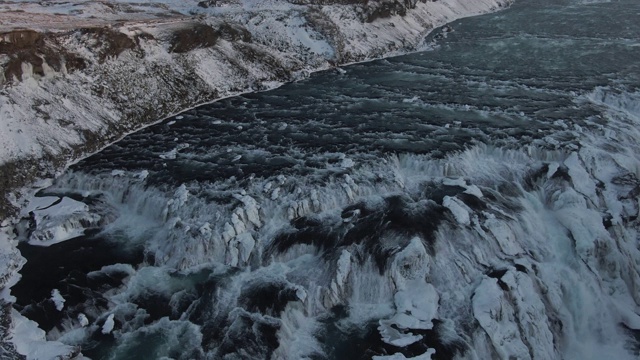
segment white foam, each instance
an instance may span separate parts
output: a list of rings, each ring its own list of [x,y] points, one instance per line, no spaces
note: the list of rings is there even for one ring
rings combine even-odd
[[[279,347],[274,350],[273,358],[278,359],[302,359],[309,358],[313,355],[317,356],[321,356],[325,355],[323,348],[315,335],[320,327],[318,322],[312,317],[308,317],[305,313],[304,308],[299,302],[293,302],[288,304],[282,313],[281,318],[282,319],[281,326],[277,333],[279,343]]]

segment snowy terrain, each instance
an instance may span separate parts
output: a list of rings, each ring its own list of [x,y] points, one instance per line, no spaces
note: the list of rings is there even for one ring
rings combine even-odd
[[[3,290],[3,319],[8,319],[10,297],[6,288],[16,281],[13,275],[23,262],[16,249],[10,220],[32,191],[24,186],[42,187],[42,183],[33,185],[38,179],[52,178],[68,165],[129,133],[189,107],[239,93],[273,88],[283,83],[305,77],[312,72],[336,66],[410,51],[419,48],[429,31],[455,19],[497,10],[509,4],[512,0],[445,0],[422,2],[386,10],[385,2],[372,2],[368,5],[352,4],[315,5],[302,3],[296,5],[282,1],[224,1],[198,6],[197,0],[136,3],[121,1],[0,1],[0,203],[0,257],[4,265],[0,271],[0,285]],[[50,226],[38,227],[41,235],[32,240],[50,244],[68,239],[86,226],[101,224],[105,219],[86,213],[85,205],[66,199],[43,199],[49,204],[32,204],[30,208],[41,225],[48,221]],[[41,353],[76,353],[63,344],[49,343],[47,349],[15,341],[17,351],[41,359]],[[25,319],[15,315],[15,339],[44,340],[44,335]],[[250,237],[239,236],[230,228],[228,234],[238,241],[235,261],[245,261],[254,246]],[[6,338],[7,322],[2,321],[0,336]],[[62,308],[65,301],[53,292],[52,297]],[[60,213],[73,215],[65,220],[55,219]],[[58,215],[46,211],[51,204]],[[431,290],[423,288],[424,294],[432,294]],[[102,329],[109,333],[106,323]]]

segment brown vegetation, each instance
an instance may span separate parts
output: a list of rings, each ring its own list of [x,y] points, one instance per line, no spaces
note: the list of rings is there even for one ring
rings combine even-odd
[[[0,55],[5,55],[7,59],[2,66],[2,76],[0,79],[9,82],[16,80],[22,80],[23,70],[23,63],[31,64],[34,74],[41,76],[45,76],[45,63],[55,71],[60,72],[64,66],[67,70],[82,69],[85,67],[85,61],[76,55],[67,52],[57,43],[55,35],[41,33],[31,30],[18,30],[0,34]]]
[[[207,48],[215,45],[220,34],[210,26],[203,24],[193,24],[193,25],[175,30],[171,36],[169,51],[175,53],[185,53],[198,48]]]

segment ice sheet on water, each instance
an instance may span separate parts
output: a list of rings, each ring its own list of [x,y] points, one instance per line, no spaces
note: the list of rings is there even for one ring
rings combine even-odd
[[[51,295],[51,299],[54,303],[56,308],[58,311],[62,311],[64,307],[65,300],[61,295],[59,290],[57,289],[53,289]]]
[[[19,354],[26,356],[29,359],[52,359],[58,356],[62,357],[71,354],[77,353],[74,347],[55,341],[47,341],[44,331],[39,328],[37,323],[26,318],[16,311],[12,310],[13,330],[12,342]]]
[[[23,213],[28,222],[33,221],[34,228],[28,229],[27,235],[30,244],[41,246],[48,246],[74,238],[83,235],[85,230],[90,227],[94,227],[98,225],[102,218],[99,214],[93,213],[85,203],[74,200],[68,197],[54,197],[46,196],[44,197],[34,197],[25,209]]]

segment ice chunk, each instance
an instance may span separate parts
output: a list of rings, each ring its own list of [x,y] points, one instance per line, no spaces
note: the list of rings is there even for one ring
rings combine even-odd
[[[37,323],[24,317],[17,310],[12,310],[11,319],[12,317],[13,332],[12,341],[18,353],[26,356],[27,359],[54,359],[58,358],[63,359],[73,358],[77,351],[75,348],[56,341],[47,341],[45,338],[45,332],[38,327]]]
[[[417,96],[413,96],[412,98],[408,99],[403,99],[403,103],[414,103],[421,99]]]
[[[227,265],[234,266],[232,267],[238,266],[239,258],[239,252],[237,247],[235,245],[237,244],[231,244],[231,245],[227,247],[227,250],[225,262]]]
[[[547,174],[547,178],[550,179],[553,177],[559,168],[559,163],[555,162],[553,162],[549,164]]]
[[[337,267],[335,277],[331,282],[330,287],[330,292],[329,294],[333,301],[339,301],[344,291],[345,287],[345,283],[348,277],[351,270],[351,254],[348,250],[343,249],[341,254],[337,262]]]
[[[114,314],[110,314],[103,325],[101,330],[102,334],[109,334],[113,331],[115,323],[114,320]]]
[[[394,296],[394,300],[397,312],[387,323],[392,324],[401,329],[432,329],[433,325],[432,320],[436,317],[438,306],[439,296],[434,286],[425,282],[423,279],[410,281],[410,286],[403,290],[398,291]]]
[[[272,188],[273,184],[272,182],[268,182],[264,185],[263,190],[263,192],[269,192]]]
[[[279,186],[272,191],[271,196],[270,195],[271,200],[276,200],[278,199],[281,188]]]
[[[236,236],[236,232],[234,228],[231,224],[227,222],[224,226],[223,230],[222,235],[223,240],[228,244],[230,240]]]
[[[445,196],[443,202],[443,206],[449,209],[454,216],[457,222],[462,225],[469,225],[471,221],[470,220],[470,216],[466,206],[461,202],[455,198],[449,196]]]
[[[442,183],[447,186],[456,186],[465,188],[467,187],[466,182],[463,178],[458,178],[454,179],[450,178],[445,178]]]
[[[396,254],[392,262],[390,271],[390,275],[397,289],[401,290],[406,288],[407,282],[418,279],[424,279],[430,268],[430,259],[422,242],[419,237],[414,237],[404,249]]]
[[[575,249],[585,262],[594,256],[599,240],[605,240],[611,237],[603,225],[601,215],[596,211],[588,208],[584,197],[570,188],[558,195],[553,205],[556,217],[560,223],[570,231],[575,242]]]
[[[149,173],[149,171],[147,170],[143,170],[141,171],[135,175],[139,180],[144,180],[148,177]]]
[[[234,195],[235,198],[241,201],[244,205],[244,212],[247,218],[247,220],[257,227],[261,227],[262,225],[260,218],[259,211],[260,207],[257,202],[253,197],[246,195]]]
[[[434,286],[425,281],[425,276],[429,270],[430,260],[420,239],[416,237],[412,239],[408,246],[396,255],[391,266],[392,276],[397,289],[393,297],[396,311],[394,315],[388,319],[380,320],[378,329],[384,342],[396,346],[407,346],[421,340],[422,336],[412,334],[411,329],[420,329],[424,330],[433,328],[432,320],[437,316],[439,296]]]
[[[244,222],[241,217],[238,213],[239,212],[235,212],[231,214],[231,222],[236,234],[240,234],[246,231],[246,227]]]
[[[509,223],[503,220],[499,220],[494,217],[488,219],[484,222],[484,226],[488,229],[495,238],[503,252],[507,255],[514,256],[524,251],[519,244],[513,231],[509,226]]]
[[[422,335],[415,335],[411,333],[407,333],[401,332],[393,327],[394,323],[390,321],[386,320],[381,320],[378,329],[381,335],[384,342],[391,345],[399,347],[403,347],[408,346],[422,340]]]
[[[348,158],[344,158],[341,163],[340,167],[345,169],[352,168],[355,164],[355,163],[352,159]]]
[[[240,262],[246,263],[248,260],[256,244],[256,242],[251,234],[247,232],[241,234],[236,237],[238,252]]]
[[[176,159],[178,150],[175,148],[158,156],[162,159],[169,160],[171,160]]]
[[[188,190],[184,184],[183,184],[178,187],[174,193],[175,205],[180,206],[184,205],[185,204],[187,200],[189,195],[189,191]]]
[[[343,250],[337,264],[338,268],[336,274],[336,282],[338,286],[342,287],[349,274],[351,270],[351,254],[348,250]]]
[[[528,342],[532,350],[533,359],[547,359],[560,358],[559,354],[555,353],[554,337],[550,330],[547,314],[547,310],[536,289],[536,286],[532,280],[527,274],[510,270],[500,279],[509,287],[510,297],[515,304],[514,308],[523,338]]]
[[[568,169],[568,171],[575,189],[580,193],[586,196],[596,204],[598,201],[598,197],[596,191],[596,184],[589,174],[583,166],[581,161],[576,152],[573,152],[564,162]]]
[[[81,202],[66,197],[60,198],[56,198],[54,202],[44,206],[40,206],[48,203],[52,198],[48,197],[48,201],[44,202],[40,199],[35,201],[34,205],[38,205],[32,213],[36,224],[35,230],[30,234],[29,241],[30,244],[40,246],[47,246],[74,238],[83,235],[85,229],[89,226],[96,226],[101,219],[100,215],[90,212],[88,206]]]
[[[304,302],[306,300],[308,295],[307,292],[304,287],[300,286],[296,287],[296,297],[300,300]]]
[[[58,289],[53,289],[51,293],[51,299],[54,303],[58,311],[62,311],[64,307],[65,300],[61,295]]]
[[[522,340],[513,306],[504,296],[497,279],[487,277],[483,279],[479,286],[475,290],[472,300],[472,304],[474,316],[490,338],[500,358],[505,359],[513,358],[520,359],[531,359],[529,350]]]
[[[483,194],[481,190],[475,185],[468,185],[467,187],[466,185],[466,190],[463,192],[465,193],[476,196],[478,198],[482,198],[483,196]]]
[[[77,317],[79,322],[82,327],[85,327],[89,325],[89,321],[85,314],[81,313],[77,315],[79,316]]]
[[[424,354],[418,355],[414,357],[408,357],[410,358],[405,357],[402,353],[397,353],[392,355],[378,356],[373,356],[372,360],[431,360],[433,355],[436,353],[436,349],[429,348]]]

